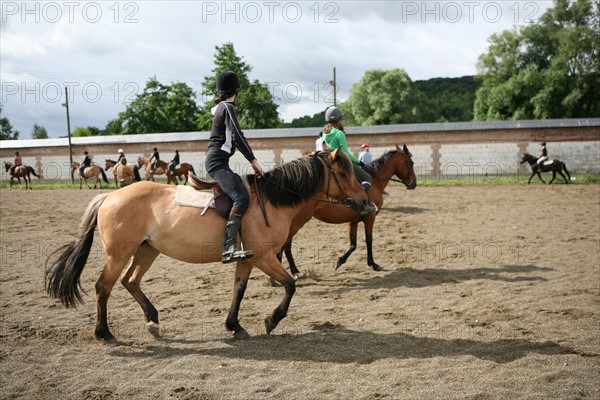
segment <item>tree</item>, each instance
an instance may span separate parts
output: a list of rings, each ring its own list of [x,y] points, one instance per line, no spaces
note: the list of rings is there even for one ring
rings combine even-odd
[[[394,69],[392,70],[370,70],[365,73],[359,82],[352,86],[348,100],[341,105],[344,115],[345,124],[372,125],[420,122],[422,106],[426,100],[424,95],[417,89],[408,75],[403,69]]]
[[[31,134],[32,139],[45,139],[49,137],[46,128],[37,124],[34,124]]]
[[[18,131],[13,131],[13,127],[9,121],[7,117],[1,117],[2,113],[2,107],[0,104],[0,140],[18,140],[20,132]]]
[[[207,100],[197,120],[197,129],[202,130],[210,130],[212,123],[211,109],[214,105],[214,97],[216,93],[216,79],[219,74],[225,71],[231,71],[237,74],[240,80],[240,93],[236,101],[236,108],[240,125],[244,128],[250,129],[273,128],[282,126],[277,109],[279,107],[273,102],[273,97],[267,85],[255,80],[251,81],[249,77],[252,67],[244,61],[242,57],[238,56],[232,43],[228,42],[220,46],[215,46],[214,67],[211,75],[205,77],[202,86],[202,94]]]
[[[479,57],[478,68],[483,80],[474,105],[474,117],[478,120],[529,119],[596,117],[600,115],[600,59],[599,51],[600,35],[600,17],[598,5],[590,0],[555,0],[554,7],[547,10],[537,23],[492,35],[488,40],[490,44],[487,52]]]
[[[81,137],[98,136],[102,134],[102,133],[99,128],[91,126],[85,127],[77,126],[79,127],[76,127],[72,135],[72,136],[77,137]]]
[[[196,121],[199,109],[195,101],[195,93],[187,84],[179,82],[168,85],[162,84],[153,76],[146,84],[144,91],[135,98],[125,111],[120,113],[117,119],[109,122],[106,128],[106,134],[131,134],[154,133],[183,132],[196,130]]]

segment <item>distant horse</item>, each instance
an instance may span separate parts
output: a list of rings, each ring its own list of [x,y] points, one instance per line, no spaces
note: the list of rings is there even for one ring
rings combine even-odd
[[[105,159],[105,171],[109,170],[111,167],[113,172],[115,183],[115,188],[119,188],[119,183],[117,177],[117,173],[116,168],[117,162],[113,160],[107,159]],[[141,181],[141,177],[139,173],[139,167],[133,163],[129,163],[127,164],[133,166],[134,177],[136,182],[137,182]]]
[[[76,172],[79,176],[80,186],[81,190],[83,181],[90,190],[91,188],[88,183],[88,179],[94,179],[96,180],[93,187],[95,189],[98,184],[102,189],[102,185],[100,177],[101,176],[105,183],[109,184],[107,177],[103,169],[97,165],[92,165],[84,169],[83,176],[79,175],[79,169],[81,165],[79,162],[73,162],[72,166],[72,170]]]
[[[109,329],[107,318],[107,301],[116,282],[121,278],[121,282],[143,309],[149,332],[158,337],[158,312],[140,288],[142,278],[160,253],[188,263],[211,263],[220,261],[226,222],[213,208],[202,215],[195,208],[176,205],[174,200],[176,188],[151,182],[141,182],[110,193],[96,196],[88,206],[82,218],[79,237],[56,251],[46,262],[46,291],[53,297],[59,298],[65,307],[73,307],[82,301],[80,290],[80,277],[93,244],[95,227],[98,227],[106,258],[104,268],[96,284],[97,321],[95,331],[95,338],[110,342],[115,340]],[[324,152],[300,158],[276,168],[259,179],[249,175],[245,178],[250,186],[251,203],[242,220],[243,242],[254,255],[247,260],[237,262],[235,273],[232,304],[224,326],[239,340],[250,336],[238,321],[239,309],[251,271],[255,266],[285,287],[285,294],[281,303],[265,321],[266,333],[270,333],[286,315],[296,287],[294,279],[287,273],[274,254],[286,241],[294,217],[305,208],[306,203],[323,191],[326,197],[344,200],[344,204],[358,211],[363,210],[368,200],[363,189],[355,178],[349,158],[338,149],[332,152]]]
[[[151,164],[147,158],[143,157],[138,157],[138,166],[140,167],[145,166],[146,170],[146,174],[145,176],[146,180],[154,181],[154,175],[159,175],[166,174],[167,178],[167,183],[175,182],[176,185],[183,175],[186,179],[183,181],[187,183],[187,178],[190,171],[194,174],[194,170],[192,165],[188,163],[184,163],[180,164],[180,167],[175,169],[175,171],[171,171],[168,167],[168,163],[162,160],[156,161],[155,165],[154,172],[151,171]]]
[[[33,167],[24,165],[19,165],[14,170],[9,173],[11,177],[9,190],[12,189],[13,181],[16,178],[18,181],[21,188],[22,188],[21,179],[19,178],[23,177],[26,185],[25,190],[32,189],[32,186],[30,174],[34,175],[35,177],[40,178],[36,173]],[[4,162],[5,172],[9,172],[11,168],[14,164],[10,162]]]
[[[545,184],[545,181],[542,179],[541,172],[552,172],[553,176],[549,183],[550,184],[555,180],[557,171],[561,175],[567,184],[568,184],[571,178],[570,174],[565,164],[559,160],[555,159],[550,163],[542,163],[541,170],[539,165],[537,162],[537,158],[534,156],[527,153],[524,153],[523,157],[520,163],[521,164],[528,162],[532,170],[532,173],[528,180],[528,184],[530,184],[531,180],[536,173],[540,180]],[[563,174],[563,170],[566,173],[569,179]]]
[[[396,144],[396,149],[388,152],[367,166],[367,170],[372,178],[372,184],[368,194],[369,200],[380,210],[383,205],[383,193],[390,180],[401,182],[409,189],[416,189],[417,183],[413,165],[412,156],[405,144],[402,150]],[[320,203],[314,209],[314,217],[324,222],[333,224],[348,223],[350,240],[350,248],[338,259],[335,269],[341,267],[357,247],[357,230],[359,222],[363,222],[365,227],[365,237],[367,249],[367,263],[374,271],[380,271],[381,267],[374,261],[372,248],[374,223],[378,212],[361,215],[338,205],[331,205]],[[288,240],[282,250],[286,255],[292,274],[298,279],[305,275],[297,269],[291,250],[292,238],[296,232],[292,231]],[[300,226],[310,219],[313,214],[303,213],[297,217]],[[398,180],[393,178],[394,175],[398,177]]]

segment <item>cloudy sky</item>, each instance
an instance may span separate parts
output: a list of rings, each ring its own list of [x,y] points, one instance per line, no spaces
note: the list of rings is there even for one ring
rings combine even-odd
[[[514,0],[416,1],[312,1],[101,1],[1,2],[0,49],[0,74],[3,114],[21,134],[20,139],[30,139],[33,123],[46,127],[51,137],[66,136],[66,124],[64,87],[69,87],[72,131],[76,126],[95,126],[103,129],[144,86],[149,77],[156,76],[161,83],[184,82],[200,93],[202,78],[212,72],[215,47],[232,41],[238,54],[253,68],[249,77],[268,84],[279,106],[280,115],[287,123],[294,118],[319,112],[332,103],[332,70],[336,66],[339,101],[346,99],[351,86],[361,78],[366,70],[404,68],[414,81],[436,77],[456,77],[475,74],[477,57],[486,51],[488,37],[493,33],[534,22],[553,4],[551,0],[523,1]]]

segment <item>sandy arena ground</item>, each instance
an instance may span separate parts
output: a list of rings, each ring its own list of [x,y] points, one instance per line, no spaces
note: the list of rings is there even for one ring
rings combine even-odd
[[[311,221],[300,232],[294,245],[299,266],[309,277],[299,283],[288,316],[269,337],[264,332],[263,320],[283,298],[283,288],[270,286],[261,271],[254,271],[240,309],[240,321],[254,337],[246,341],[234,341],[223,325],[231,300],[234,266],[217,264],[191,265],[160,256],[147,274],[143,288],[159,311],[163,338],[155,339],[146,332],[140,307],[119,283],[109,301],[109,322],[120,344],[106,346],[92,338],[96,318],[94,284],[100,273],[103,257],[98,237],[81,279],[87,303],[76,309],[65,309],[43,290],[44,261],[50,252],[73,238],[86,205],[100,190],[0,190],[1,256],[0,279],[0,398],[5,399],[375,399],[600,398],[600,185],[512,185],[496,186],[418,187],[414,192],[393,186],[375,226],[375,259],[385,270],[377,273],[367,268],[363,231],[359,229],[359,247],[341,270],[333,271],[336,258],[347,248],[346,226]]]

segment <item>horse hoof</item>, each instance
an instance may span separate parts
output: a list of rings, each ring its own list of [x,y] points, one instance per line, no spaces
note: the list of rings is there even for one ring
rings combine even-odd
[[[106,344],[115,344],[118,340],[107,330],[103,331],[96,331],[95,334],[96,339],[100,340]]]
[[[373,270],[374,271],[381,271],[384,269],[377,264],[374,263],[369,265]]]
[[[345,263],[340,260],[339,259],[336,263],[335,268],[334,266],[334,271],[340,268],[340,267]]]
[[[272,317],[270,316],[265,319],[265,326],[267,335],[271,333],[276,326],[276,325],[273,321]]]
[[[146,328],[150,334],[156,338],[158,338],[160,337],[159,328],[159,324],[156,323],[152,321],[146,324]]]
[[[240,331],[238,331],[234,333],[234,339],[239,340],[246,340],[251,338],[251,337],[247,332],[247,331],[243,329]]]
[[[294,279],[297,280],[305,279],[305,277],[306,277],[304,273],[300,272],[299,272],[295,274],[294,275]]]

